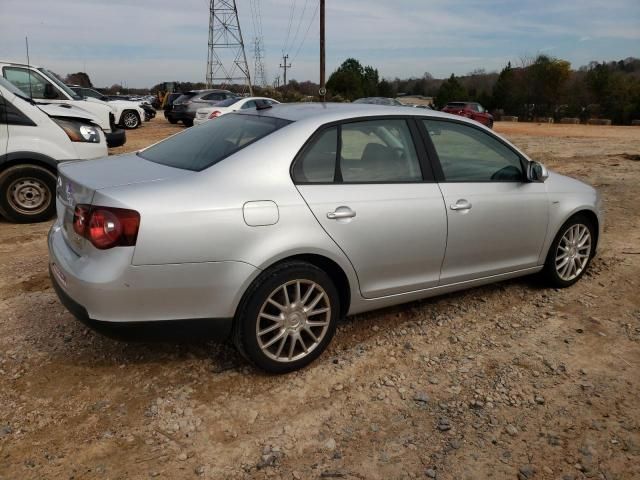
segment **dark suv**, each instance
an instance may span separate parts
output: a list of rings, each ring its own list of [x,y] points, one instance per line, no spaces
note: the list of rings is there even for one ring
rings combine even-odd
[[[192,126],[197,109],[203,107],[212,106],[221,101],[230,98],[239,96],[228,90],[212,89],[214,90],[195,90],[184,93],[173,102],[170,109],[165,111],[165,116],[169,122],[174,123],[181,121],[188,127]]]
[[[462,116],[472,119],[481,123],[489,128],[493,128],[493,117],[483,106],[476,102],[450,102],[441,110],[444,112]]]

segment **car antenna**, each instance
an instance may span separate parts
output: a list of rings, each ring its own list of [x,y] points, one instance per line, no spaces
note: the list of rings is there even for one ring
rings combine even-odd
[[[25,36],[26,50],[27,63],[29,79],[29,95],[32,100],[33,100],[32,88],[31,73],[30,67],[29,52],[28,36]]]

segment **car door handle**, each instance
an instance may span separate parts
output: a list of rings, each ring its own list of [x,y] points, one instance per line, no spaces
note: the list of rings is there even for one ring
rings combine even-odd
[[[327,218],[332,220],[352,218],[356,216],[356,212],[352,210],[348,207],[340,206],[335,211],[327,213]]]
[[[472,208],[472,204],[466,200],[462,199],[458,201],[454,204],[450,205],[451,210],[468,210]]]

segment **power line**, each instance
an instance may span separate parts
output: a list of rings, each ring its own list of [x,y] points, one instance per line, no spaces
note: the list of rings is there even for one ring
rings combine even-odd
[[[287,49],[288,44],[290,36],[292,24],[296,6],[296,2],[297,1],[293,0],[288,23],[287,34],[285,38],[285,42],[284,42],[282,51],[283,55]]]
[[[310,21],[307,27],[306,31],[298,48],[295,54],[292,59],[292,61],[295,61],[303,46],[306,40],[310,30],[318,13],[320,4],[318,4],[315,9]]]
[[[292,48],[296,45],[296,41],[298,37],[298,35],[300,31],[300,27],[303,22],[304,16],[305,13],[308,5],[309,0],[305,0],[305,2],[298,22],[297,23],[295,34],[291,42],[290,47],[291,48]]]

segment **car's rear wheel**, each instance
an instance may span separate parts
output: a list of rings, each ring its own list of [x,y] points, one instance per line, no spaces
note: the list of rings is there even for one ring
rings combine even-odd
[[[183,119],[183,123],[186,127],[190,127],[194,125],[193,119],[185,119],[184,121]]]
[[[272,373],[284,373],[299,369],[309,364],[324,351],[334,335],[340,310],[339,297],[335,286],[327,274],[322,270],[308,263],[295,261],[281,264],[261,274],[248,290],[236,316],[234,327],[234,341],[237,347],[244,356],[259,368]]]
[[[55,215],[55,199],[56,177],[53,173],[42,167],[34,165],[17,165],[9,168],[0,174],[0,213],[9,220],[18,223],[29,223],[46,221]]]
[[[595,245],[595,227],[590,219],[583,215],[576,215],[568,220],[560,229],[550,248],[545,265],[544,274],[551,285],[558,288],[564,288],[572,285],[578,281],[585,272],[593,256]]]
[[[122,122],[123,126],[127,129],[134,129],[139,126],[141,122],[138,113],[130,110],[128,110],[122,113]]]
[[[177,124],[178,122],[178,120],[172,117],[167,117],[167,119],[169,122],[169,123],[173,124]]]

